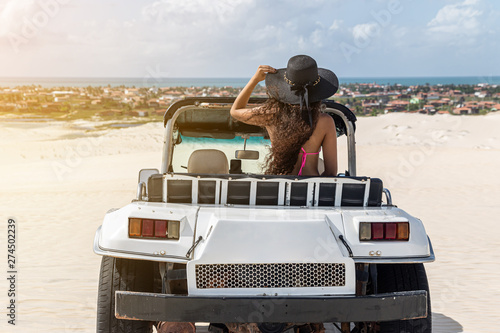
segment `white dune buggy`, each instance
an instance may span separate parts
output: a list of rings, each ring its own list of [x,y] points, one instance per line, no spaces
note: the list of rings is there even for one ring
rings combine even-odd
[[[389,191],[383,188],[381,179],[357,176],[354,133],[356,117],[344,106],[327,100],[326,112],[335,118],[338,136],[346,134],[348,149],[348,171],[337,177],[278,176],[259,174],[269,141],[265,129],[235,121],[228,112],[233,98],[186,98],[171,105],[164,117],[165,133],[161,172],[155,169],[140,170],[136,199],[125,207],[108,211],[95,235],[94,252],[103,256],[99,283],[97,332],[150,332],[157,322],[210,323],[209,330],[216,332],[304,332],[321,331],[324,323],[329,330],[344,332],[431,332],[431,319],[429,289],[423,263],[434,261],[432,246],[421,221],[393,205]],[[263,103],[264,99],[250,99],[251,104]]]

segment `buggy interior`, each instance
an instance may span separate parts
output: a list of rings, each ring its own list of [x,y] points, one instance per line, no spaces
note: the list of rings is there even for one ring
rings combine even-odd
[[[173,128],[172,149],[172,159],[169,168],[169,172],[195,174],[229,174],[233,175],[246,174],[261,174],[269,148],[271,144],[267,132],[264,128],[247,124],[234,120],[230,115],[231,103],[198,103],[198,104],[181,107]],[[323,101],[327,107],[325,111],[334,118],[338,137],[347,134],[347,126],[343,118],[327,110],[330,106],[345,113],[346,118],[354,124],[356,117],[348,108],[332,101]],[[321,157],[318,166],[320,174],[324,169]],[[253,106],[257,105],[266,99],[259,99]]]

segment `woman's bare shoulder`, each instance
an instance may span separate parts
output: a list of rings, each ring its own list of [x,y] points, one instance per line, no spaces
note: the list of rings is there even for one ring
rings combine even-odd
[[[318,126],[324,129],[330,129],[335,127],[335,123],[332,117],[329,115],[325,113],[320,113],[318,119],[318,121],[317,126]]]

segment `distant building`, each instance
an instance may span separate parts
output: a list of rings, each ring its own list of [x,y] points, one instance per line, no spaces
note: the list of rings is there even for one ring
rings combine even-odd
[[[441,110],[437,111],[437,114],[450,114],[449,111],[444,110]]]
[[[409,101],[397,100],[393,100],[387,104],[386,110],[391,110],[397,112],[406,111],[408,108],[410,103]]]
[[[98,112],[97,115],[102,116],[119,116],[123,115],[123,111],[114,109],[110,109],[112,110],[106,110]]]
[[[471,113],[471,109],[466,107],[460,107],[453,109],[453,113],[456,114],[469,114]]]
[[[152,99],[150,100],[148,100],[148,106],[150,107],[159,108],[160,106],[160,102],[158,100]]]
[[[423,111],[425,111],[425,113],[434,114],[436,111],[435,107],[433,105],[429,104],[428,105],[424,105],[423,107]]]

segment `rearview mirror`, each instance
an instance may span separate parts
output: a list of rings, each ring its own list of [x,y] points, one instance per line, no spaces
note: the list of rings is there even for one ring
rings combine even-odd
[[[235,154],[235,158],[240,159],[255,160],[259,159],[259,151],[247,150],[236,150]]]

